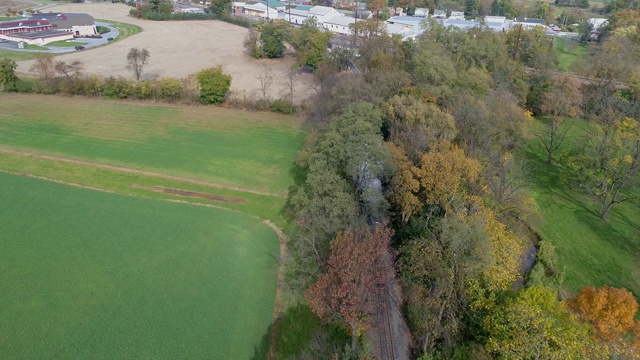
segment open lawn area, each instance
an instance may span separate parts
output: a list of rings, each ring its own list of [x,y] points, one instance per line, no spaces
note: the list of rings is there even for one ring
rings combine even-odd
[[[278,241],[276,233],[257,219],[230,211],[101,192],[0,172],[0,222],[2,226],[0,243],[0,359],[249,359],[264,352],[265,341],[270,331],[276,286]]]
[[[589,285],[599,287],[606,285],[617,287],[625,287],[634,293],[636,297],[640,297],[640,207],[637,203],[627,202],[615,205],[606,223],[601,221],[592,200],[572,184],[568,183],[564,174],[567,170],[560,164],[546,164],[546,155],[538,139],[533,139],[521,154],[528,162],[530,170],[529,182],[543,220],[542,224],[534,226],[543,239],[551,241],[556,247],[561,267],[566,266],[565,295],[574,295],[583,287]],[[571,130],[560,151],[566,151],[584,142],[583,137],[589,123],[579,120]],[[640,182],[636,182],[627,194],[640,196]]]
[[[558,70],[566,72],[575,72],[576,70],[575,66],[577,62],[588,54],[587,47],[583,44],[571,39],[567,39],[557,36],[559,37],[554,37],[555,41],[556,50],[558,54]]]

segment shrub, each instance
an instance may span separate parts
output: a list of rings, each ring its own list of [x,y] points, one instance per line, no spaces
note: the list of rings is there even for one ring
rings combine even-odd
[[[290,101],[281,99],[279,99],[274,101],[271,105],[271,111],[273,112],[285,114],[292,114],[296,111],[293,105]]]
[[[231,76],[222,72],[222,68],[218,66],[214,68],[205,69],[198,72],[197,77],[200,87],[200,95],[199,99],[202,104],[211,104],[223,102],[231,84]]]
[[[105,81],[103,89],[103,96],[112,99],[123,99],[131,97],[135,92],[135,88],[132,82],[121,78],[117,78],[110,77]]]
[[[176,79],[169,78],[165,78],[160,80],[156,83],[157,94],[158,98],[171,102],[177,101],[181,98],[182,90],[182,86],[180,80]]]
[[[23,93],[29,93],[33,92],[33,81],[29,79],[19,79],[16,83],[15,90],[16,92]]]

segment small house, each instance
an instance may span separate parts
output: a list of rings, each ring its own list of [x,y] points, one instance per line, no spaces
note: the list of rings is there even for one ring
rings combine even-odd
[[[465,20],[464,13],[465,12],[459,11],[452,11],[448,19],[453,20]]]

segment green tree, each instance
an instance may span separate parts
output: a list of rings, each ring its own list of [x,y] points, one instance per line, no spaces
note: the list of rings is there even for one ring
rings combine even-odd
[[[580,81],[575,75],[565,74],[554,80],[553,85],[550,90],[542,95],[540,108],[543,114],[551,116],[551,120],[548,127],[541,133],[535,135],[540,138],[547,153],[547,163],[552,163],[554,152],[561,146],[565,139],[567,134],[573,123],[573,118],[581,114],[582,96],[580,89]]]
[[[297,48],[299,63],[303,66],[307,66],[315,71],[318,67],[327,57],[327,49],[332,37],[331,32],[324,30],[318,26],[314,17],[304,22],[304,23],[301,27],[292,33],[291,40],[292,45]]]
[[[436,104],[425,102],[413,96],[404,95],[395,96],[381,106],[386,128],[389,134],[389,140],[404,149],[410,159],[417,161],[421,154],[428,150],[439,141],[452,141],[456,134],[456,127],[453,117],[439,108]]]
[[[18,79],[15,73],[15,69],[18,67],[15,61],[7,58],[3,58],[5,59],[0,60],[0,86],[6,91],[14,91],[16,88]]]
[[[477,15],[478,11],[478,7],[477,2],[476,0],[465,0],[465,11],[464,11],[467,16],[473,16]]]
[[[204,104],[214,104],[223,102],[231,84],[232,78],[230,75],[223,73],[221,66],[214,68],[204,69],[197,73],[197,77],[200,88],[200,102]]]
[[[231,0],[211,0],[211,4],[209,7],[209,12],[216,15],[220,18],[224,18],[230,16],[231,12],[232,2]]]
[[[589,327],[582,323],[559,302],[554,291],[542,286],[534,286],[520,291],[517,297],[499,308],[491,315],[486,318],[484,323],[488,331],[487,349],[503,358],[514,359],[579,359],[598,358],[597,346],[591,341]]]
[[[538,0],[535,5],[534,16],[538,18],[545,19],[549,18],[550,12],[550,6],[548,2],[542,0]]]
[[[284,52],[286,48],[284,43],[289,34],[289,24],[283,20],[277,20],[270,22],[266,22],[260,25],[259,24],[260,35],[260,39],[262,43],[262,48],[263,52],[267,58],[280,58],[284,56]]]
[[[626,117],[621,119],[612,118],[605,122],[601,122],[590,135],[589,145],[580,158],[582,165],[580,173],[584,175],[598,204],[598,211],[602,220],[606,220],[614,205],[622,202],[634,200],[635,196],[624,194],[624,190],[632,185],[639,172],[640,166],[640,126],[637,120]]]
[[[423,352],[433,349],[438,343],[442,343],[447,352],[451,350],[464,327],[463,317],[466,310],[466,286],[469,279],[479,276],[481,272],[487,269],[491,262],[491,242],[483,228],[483,220],[476,218],[469,218],[462,215],[455,214],[442,220],[441,233],[434,238],[420,238],[411,240],[401,248],[400,270],[406,286],[408,299],[407,310],[409,323]]]

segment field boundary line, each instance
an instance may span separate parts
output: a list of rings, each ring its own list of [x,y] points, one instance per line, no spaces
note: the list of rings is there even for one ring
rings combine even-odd
[[[277,284],[271,330],[269,342],[269,348],[267,358],[268,360],[272,360],[276,358],[276,350],[275,345],[278,328],[278,319],[284,311],[282,298],[284,290],[285,264],[288,242],[288,238],[281,229],[269,220],[265,219],[262,222],[276,232],[279,240],[280,248],[278,271],[277,280]]]
[[[150,171],[140,170],[125,167],[69,158],[58,156],[47,155],[26,151],[15,150],[4,148],[0,148],[0,153],[5,153],[25,157],[31,157],[39,159],[62,162],[92,167],[102,169],[125,173],[130,173],[169,180],[182,182],[219,189],[223,189],[259,195],[283,198],[284,196],[273,193],[253,190],[225,185],[187,178],[154,172]]]
[[[56,183],[64,185],[72,186],[90,190],[98,191],[108,193],[114,194],[129,195],[127,194],[122,194],[115,191],[83,185],[71,182],[67,182],[62,180],[58,180],[45,177],[28,173],[18,172],[9,171],[4,169],[0,169],[0,172],[16,176],[32,178]]]

